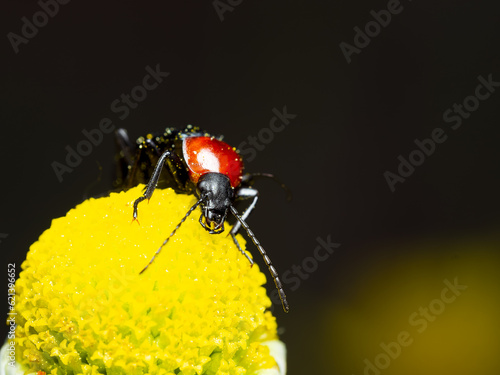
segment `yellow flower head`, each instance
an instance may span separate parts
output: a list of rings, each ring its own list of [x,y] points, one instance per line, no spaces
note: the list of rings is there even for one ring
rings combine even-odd
[[[265,342],[277,339],[275,319],[267,309],[271,304],[263,286],[266,277],[238,251],[228,233],[211,235],[200,227],[197,214],[190,216],[146,272],[139,274],[154,253],[195,201],[195,196],[176,194],[170,189],[156,191],[149,204],[143,202],[139,211],[140,224],[132,221],[132,202],[142,194],[143,185],[125,192],[112,194],[108,197],[87,200],[72,210],[64,217],[53,220],[51,227],[31,247],[16,286],[16,310],[17,314],[16,347],[17,362],[29,373],[43,370],[48,374],[254,374],[277,366]],[[244,239],[239,236],[239,242],[244,246]]]

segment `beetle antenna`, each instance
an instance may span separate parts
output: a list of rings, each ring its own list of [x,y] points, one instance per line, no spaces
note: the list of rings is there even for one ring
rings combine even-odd
[[[272,264],[271,260],[253,232],[251,230],[248,225],[241,217],[238,213],[236,209],[231,204],[230,209],[232,213],[237,219],[245,230],[261,254],[266,264],[273,279],[283,306],[283,310],[288,313],[289,311],[289,307],[286,296],[284,291],[283,286],[276,269]]]
[[[188,211],[175,228],[159,248],[146,266],[141,270],[139,274],[141,274],[146,271],[146,270],[154,261],[157,256],[158,256],[162,249],[168,242],[171,237],[173,237],[176,232],[182,224],[187,218],[198,206],[203,200],[205,198],[200,198]]]

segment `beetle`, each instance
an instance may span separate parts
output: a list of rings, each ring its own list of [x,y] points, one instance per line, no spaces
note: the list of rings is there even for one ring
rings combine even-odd
[[[211,234],[221,234],[224,230],[224,224],[230,211],[237,220],[230,233],[237,248],[253,266],[253,261],[240,246],[236,238],[237,233],[242,226],[261,254],[273,279],[285,312],[289,312],[289,306],[280,278],[267,253],[245,221],[257,204],[258,191],[251,186],[257,177],[266,177],[278,181],[273,175],[261,173],[243,174],[244,165],[241,157],[237,151],[222,140],[220,136],[216,137],[189,124],[185,129],[168,128],[161,134],[151,134],[137,139],[135,150],[125,129],[119,129],[115,132],[119,153],[119,165],[116,183],[119,188],[126,189],[141,183],[146,184],[144,193],[133,202],[133,221],[138,219],[138,205],[143,201],[152,197],[154,190],[158,187],[172,187],[177,193],[194,194],[198,200],[187,212],[140,273],[145,272],[189,215],[200,205],[201,213],[199,220],[201,226]],[[244,199],[253,200],[241,216],[234,206],[235,202]],[[286,187],[280,183],[283,188],[290,194]],[[170,173],[162,173],[165,168]]]

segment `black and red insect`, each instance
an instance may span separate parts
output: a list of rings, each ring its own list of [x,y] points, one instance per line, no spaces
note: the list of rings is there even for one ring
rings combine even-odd
[[[135,147],[131,142],[126,131],[122,129],[117,130],[116,137],[120,151],[117,183],[120,188],[125,189],[135,186],[140,183],[146,184],[144,194],[134,202],[133,219],[137,220],[139,203],[150,198],[157,187],[171,187],[178,193],[194,194],[198,199],[159,248],[141,273],[151,265],[164,247],[191,213],[200,205],[202,211],[199,220],[201,226],[211,234],[221,234],[224,230],[224,224],[230,211],[237,220],[230,233],[237,248],[253,266],[253,261],[240,246],[235,236],[242,226],[261,254],[272,276],[285,312],[290,311],[281,280],[268,255],[245,221],[255,207],[258,199],[258,191],[252,187],[256,177],[276,178],[269,174],[243,174],[244,165],[241,157],[234,148],[222,141],[222,137],[215,137],[189,124],[183,131],[168,127],[162,134],[150,134],[137,140]],[[234,206],[238,200],[251,199],[251,203],[241,216]],[[169,173],[161,173],[165,168]]]

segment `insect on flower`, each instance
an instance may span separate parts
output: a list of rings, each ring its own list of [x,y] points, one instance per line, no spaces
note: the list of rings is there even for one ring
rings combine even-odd
[[[150,135],[138,138],[135,148],[130,141],[127,132],[123,129],[116,130],[116,138],[120,151],[118,185],[126,189],[141,183],[146,184],[144,194],[134,201],[133,219],[137,220],[139,203],[151,197],[157,186],[172,187],[177,193],[193,194],[198,198],[197,202],[191,207],[175,228],[158,249],[150,261],[140,273],[146,271],[164,247],[191,213],[200,205],[202,212],[199,219],[201,226],[211,234],[221,234],[224,230],[224,225],[229,211],[238,220],[230,232],[231,237],[239,250],[253,266],[253,261],[240,246],[236,238],[237,231],[243,227],[261,254],[272,276],[285,312],[290,311],[281,280],[268,255],[245,221],[255,207],[258,199],[258,191],[252,187],[255,178],[266,177],[277,181],[272,174],[243,174],[243,161],[234,148],[223,142],[221,137],[215,137],[189,124],[183,131],[168,127],[161,135]],[[234,202],[245,199],[253,200],[241,216],[234,206]],[[161,173],[165,168],[168,173]]]

